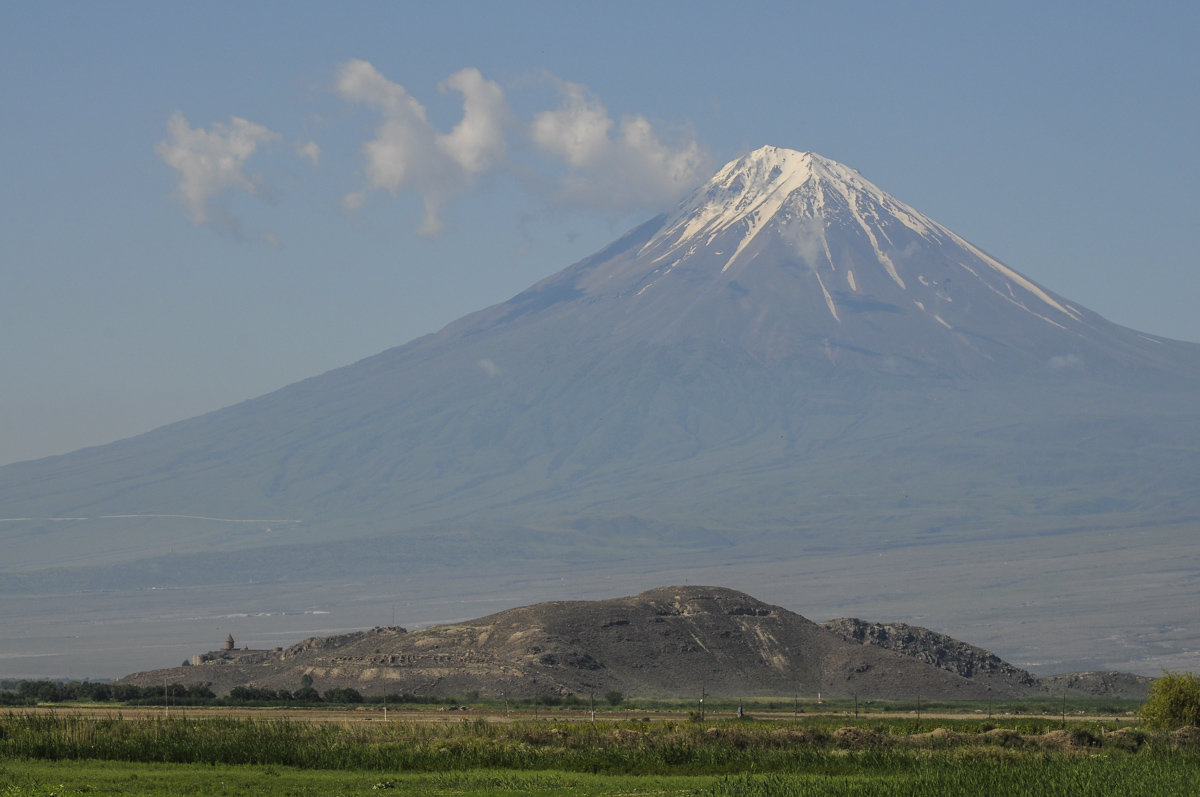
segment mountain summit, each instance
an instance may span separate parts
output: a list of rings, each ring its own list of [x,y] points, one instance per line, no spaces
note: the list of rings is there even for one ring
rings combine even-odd
[[[1065,602],[1081,647],[1102,635],[1123,656],[1122,630],[1095,634],[1117,587],[1103,576],[1130,566],[1171,569],[1200,509],[1193,475],[1200,471],[1200,347],[1122,328],[1038,285],[842,165],[814,154],[764,147],[727,165],[670,213],[650,220],[604,249],[504,302],[464,317],[432,335],[247,402],[109,445],[0,469],[0,594],[44,596],[28,610],[72,616],[78,607],[44,597],[61,589],[136,590],[167,586],[219,603],[214,585],[238,585],[238,593],[301,613],[319,593],[350,627],[365,593],[387,604],[403,581],[406,600],[433,607],[453,595],[544,601],[582,573],[598,593],[662,582],[665,567],[677,581],[719,567],[720,582],[763,590],[779,602],[894,619],[898,595],[953,622],[994,622],[989,648],[1016,642],[1007,621],[1049,588]],[[984,593],[970,563],[1015,559],[1021,566]],[[1171,629],[1170,614],[1187,590],[1166,586],[1150,612]],[[1111,670],[1132,666],[1072,647],[1073,663]],[[1068,645],[1054,617],[1040,614],[1047,641]],[[853,577],[828,581],[835,560]],[[1167,639],[1164,651],[1199,642]],[[1096,583],[1111,591],[1097,602]]]

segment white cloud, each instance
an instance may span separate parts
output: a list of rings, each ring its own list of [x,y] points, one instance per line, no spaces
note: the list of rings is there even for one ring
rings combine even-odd
[[[438,136],[438,146],[453,158],[465,172],[472,174],[485,172],[503,160],[506,148],[505,130],[510,114],[503,90],[497,83],[485,80],[477,68],[469,68],[458,71],[439,86],[442,91],[452,89],[463,94],[464,111],[462,119],[449,134]]]
[[[464,68],[439,84],[440,92],[456,92],[462,96],[462,118],[448,133],[439,132],[429,120],[426,108],[403,87],[387,78],[368,61],[356,59],[345,62],[338,71],[335,90],[345,101],[371,106],[382,117],[372,139],[361,146],[366,186],[343,197],[343,208],[351,212],[363,206],[371,190],[385,191],[394,196],[411,189],[422,198],[426,214],[419,231],[430,234],[440,231],[443,208],[481,175],[515,166],[508,158],[508,136],[516,133],[526,136],[541,164],[525,163],[537,174],[550,164],[553,203],[606,211],[659,210],[707,177],[712,167],[706,152],[691,133],[658,129],[643,115],[628,115],[615,123],[604,104],[585,86],[548,76],[561,92],[559,107],[537,112],[526,126],[516,126],[504,90],[475,68]]]
[[[1049,367],[1055,370],[1078,370],[1080,371],[1084,369],[1084,362],[1079,356],[1073,353],[1069,353],[1064,355],[1055,355],[1050,358],[1048,362]]]
[[[387,111],[389,115],[404,115],[406,112],[425,120],[425,111],[422,105],[410,96],[403,87],[388,80],[369,62],[359,59],[352,59],[344,64],[339,71],[337,86],[337,91],[347,100],[363,102]]]
[[[318,144],[312,140],[306,143],[297,145],[297,153],[300,157],[309,161],[314,165],[319,164],[321,150]]]
[[[362,147],[367,160],[366,172],[372,186],[396,194],[434,151],[434,134],[427,120],[425,108],[407,93],[403,87],[388,80],[366,61],[353,60],[342,66],[337,86],[338,91],[345,100],[372,105],[384,115],[384,121],[376,131],[376,137]]]
[[[372,140],[363,145],[362,151],[366,161],[365,170],[371,188],[385,190],[394,195],[411,188],[421,196],[426,210],[421,232],[431,234],[441,230],[441,208],[465,187],[472,176],[492,168],[503,159],[505,150],[504,123],[509,113],[502,89],[495,82],[485,81],[477,69],[464,69],[447,79],[442,88],[458,91],[463,95],[464,113],[462,120],[447,134],[440,134],[428,121],[426,109],[400,85],[389,80],[367,61],[351,60],[341,67],[336,90],[347,101],[364,103],[375,108],[384,117]],[[343,206],[350,209],[362,205],[361,192],[345,197]]]
[[[230,117],[230,124],[214,123],[209,130],[191,127],[182,113],[176,110],[167,121],[168,138],[156,144],[155,151],[163,161],[178,172],[177,194],[193,224],[211,224],[228,227],[235,235],[239,234],[236,221],[224,211],[211,212],[210,201],[229,191],[240,190],[253,195],[259,195],[261,178],[248,176],[244,169],[246,162],[260,146],[281,138],[278,134],[265,127],[238,117]]]
[[[595,165],[602,157],[610,145],[609,132],[613,125],[605,107],[582,85],[565,82],[559,85],[564,99],[559,109],[537,113],[529,128],[530,138],[538,148],[565,161],[572,167],[583,168]]]
[[[582,85],[559,81],[562,103],[558,109],[538,113],[529,127],[529,137],[540,151],[564,162],[570,169],[562,179],[559,199],[581,206],[613,210],[655,209],[675,199],[708,176],[711,166],[706,152],[691,134],[677,132],[668,143],[643,115],[626,115],[615,125],[604,105]]]
[[[817,272],[821,262],[828,262],[824,223],[820,217],[804,219],[794,219],[787,223],[782,232],[783,239],[792,245],[794,252],[810,271]]]
[[[499,367],[490,359],[480,359],[477,364],[482,371],[490,377],[495,377],[499,375],[501,371]]]

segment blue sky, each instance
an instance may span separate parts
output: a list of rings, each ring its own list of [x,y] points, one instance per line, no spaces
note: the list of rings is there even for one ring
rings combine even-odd
[[[814,151],[856,167],[869,179],[1052,290],[1129,327],[1200,342],[1197,188],[1200,183],[1200,60],[1193,39],[1200,23],[1196,3],[870,3],[544,2],[432,3],[77,3],[6,3],[0,15],[0,464],[110,441],[243,400],[432,332],[467,312],[505,299],[599,248],[732,158],[764,144]]]

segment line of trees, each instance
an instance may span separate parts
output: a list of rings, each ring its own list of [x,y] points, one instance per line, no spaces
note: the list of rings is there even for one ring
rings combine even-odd
[[[13,690],[0,691],[0,705],[31,705],[39,703],[82,702],[114,702],[134,705],[148,703],[162,703],[167,700],[176,705],[194,705],[216,701],[216,695],[206,685],[192,685],[172,684],[165,686],[147,687],[99,682],[62,682],[41,680],[17,682]]]
[[[43,680],[7,681],[0,685],[0,706],[22,706],[46,703],[90,702],[136,705],[265,705],[359,704],[364,703],[387,704],[439,704],[456,705],[461,702],[460,698],[421,696],[406,693],[366,697],[354,688],[332,688],[322,693],[313,687],[311,678],[306,676],[299,689],[294,691],[244,686],[234,687],[227,696],[219,699],[209,686],[201,684],[185,685],[179,683],[156,686],[140,686],[99,682],[57,681]]]
[[[409,693],[364,697],[358,690],[351,688],[331,688],[322,693],[313,687],[312,677],[305,675],[296,691],[248,686],[235,686],[226,697],[218,698],[209,686],[201,684],[185,685],[177,683],[157,686],[139,686],[86,681],[10,680],[0,684],[0,706],[35,705],[41,703],[93,702],[135,705],[305,705],[321,704],[448,705],[453,706],[480,701],[478,692],[467,693],[467,698],[420,696]],[[588,707],[593,701],[587,697],[568,695],[531,697],[509,700],[513,706],[578,709]],[[614,707],[624,702],[624,694],[611,690],[602,697],[604,701]]]
[[[144,686],[84,681],[21,680],[7,679],[0,682],[0,706],[14,706],[77,702],[117,703],[129,705],[286,705],[299,706],[320,704],[429,705],[461,706],[480,703],[480,692],[471,691],[462,696],[441,697],[406,693],[392,693],[380,696],[364,696],[354,688],[331,688],[322,693],[314,688],[312,676],[304,675],[297,690],[244,686],[233,687],[228,695],[219,698],[206,684],[187,685],[176,683],[166,685]],[[533,709],[538,708],[585,709],[603,703],[615,708],[626,701],[623,692],[612,690],[602,696],[550,695],[506,699],[505,704],[517,708]]]

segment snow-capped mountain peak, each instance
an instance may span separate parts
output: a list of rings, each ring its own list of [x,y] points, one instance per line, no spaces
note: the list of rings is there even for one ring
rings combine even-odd
[[[926,235],[941,226],[916,210],[895,200],[852,168],[814,153],[765,146],[725,165],[710,181],[684,200],[660,233],[643,250],[661,248],[660,259],[699,240],[708,245],[719,233],[743,224],[746,232],[726,264],[729,268],[759,232],[774,218],[786,223],[801,218],[822,218],[831,202],[856,214],[866,198],[893,215],[916,233]],[[893,269],[892,278],[903,288],[905,283]],[[865,228],[868,218],[860,218]]]
[[[638,254],[654,266],[650,284],[699,256],[732,280],[758,260],[758,255],[770,249],[774,254],[767,262],[797,262],[810,277],[834,322],[843,321],[837,294],[866,297],[913,309],[945,329],[955,328],[952,294],[949,283],[976,283],[1002,301],[1060,329],[1082,317],[1079,311],[922,213],[889,195],[854,169],[814,153],[765,146],[725,165],[710,181],[686,198]]]

